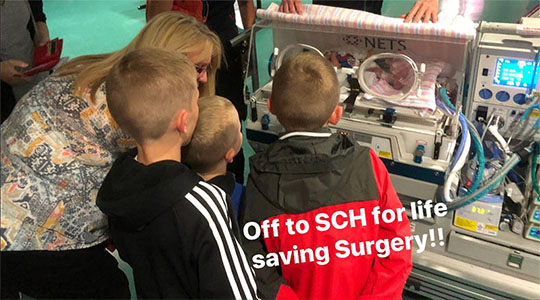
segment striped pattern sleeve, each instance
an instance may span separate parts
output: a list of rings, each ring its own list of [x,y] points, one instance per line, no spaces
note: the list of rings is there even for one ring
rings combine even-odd
[[[226,194],[219,187],[201,181],[184,197],[197,209],[208,223],[210,229],[218,248],[218,252],[226,274],[226,276],[235,299],[257,299],[257,290],[254,276],[254,272],[251,268],[245,254],[237,240],[233,234],[230,216],[228,216],[227,203]]]

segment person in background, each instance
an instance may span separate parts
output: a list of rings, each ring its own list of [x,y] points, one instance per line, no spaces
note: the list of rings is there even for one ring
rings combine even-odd
[[[196,18],[199,22],[204,23],[207,10],[207,5],[206,1],[200,0],[192,0],[188,1],[182,0],[146,0],[146,20],[147,22],[159,13],[167,11],[178,11],[186,14]]]
[[[173,50],[188,57],[196,66],[200,95],[207,96],[214,94],[215,72],[220,63],[222,48],[218,37],[195,19],[179,12],[167,12],[149,22],[125,48],[111,53],[78,57],[65,64],[50,76],[36,85],[18,104],[10,116],[1,126],[1,261],[2,297],[18,297],[19,292],[35,298],[124,298],[130,296],[126,278],[117,266],[117,261],[105,251],[109,236],[106,217],[95,204],[97,192],[116,157],[135,145],[131,137],[122,132],[110,115],[106,102],[105,79],[113,65],[134,50],[148,47]]]
[[[228,99],[233,103],[239,114],[240,120],[245,120],[247,115],[247,107],[244,101],[243,88],[242,49],[238,47],[234,49],[230,44],[230,40],[238,35],[234,7],[235,0],[207,0],[190,2],[201,2],[201,7],[202,19],[210,29],[218,35],[224,47],[225,60],[216,74],[216,95],[224,97]],[[172,10],[179,10],[184,9],[175,4],[179,1],[173,0],[152,0],[148,2],[147,11],[147,21],[162,12]],[[239,9],[244,29],[251,27],[255,21],[255,12],[253,0],[238,0]],[[233,163],[228,165],[228,170],[234,173],[238,182],[244,183],[244,158],[243,151],[240,151]],[[192,7],[197,5],[191,4]]]
[[[461,16],[467,20],[474,22],[480,22],[484,8],[485,2],[490,1],[480,0],[441,0],[439,17],[443,20],[446,18],[453,18],[457,16]]]
[[[13,109],[17,101],[33,87],[38,82],[46,76],[46,73],[41,73],[31,77],[25,76],[23,70],[32,67],[34,46],[39,46],[43,45],[49,41],[49,33],[46,21],[46,17],[43,11],[43,4],[41,0],[20,0],[16,1],[4,0],[0,0],[0,17],[2,24],[0,31],[1,41],[0,39],[1,83],[1,123],[7,118]]]
[[[244,67],[242,51],[241,47],[233,48],[230,43],[231,39],[238,35],[238,29],[236,25],[234,7],[234,0],[209,0],[209,12],[207,22],[208,27],[217,34],[224,45],[225,63],[218,71],[216,75],[216,94],[228,99],[233,103],[239,114],[240,120],[245,120],[247,116],[247,106],[244,101],[244,95],[243,90],[244,82],[243,71],[242,67]],[[255,21],[255,12],[253,0],[237,0],[244,29],[245,30],[251,27]],[[235,174],[237,182],[244,183],[244,167],[245,163],[244,154],[242,148],[233,162],[227,166],[228,170]]]
[[[402,15],[401,18],[405,18],[404,22],[414,22],[412,23],[422,22],[426,23],[430,21],[434,23],[438,21],[438,16],[439,0],[420,0],[416,2],[408,13]],[[383,0],[313,0],[313,4],[332,6],[360,10],[377,14],[381,14],[381,11]],[[301,0],[282,0],[281,2],[280,11],[287,13],[291,13],[302,14],[304,10],[303,5]]]
[[[153,299],[255,299],[257,291],[253,273],[243,251],[233,233],[231,222],[232,216],[227,209],[227,197],[219,187],[203,182],[197,174],[182,163],[184,157],[180,148],[190,142],[199,115],[196,71],[192,62],[175,52],[158,49],[141,49],[129,53],[114,65],[106,80],[108,105],[111,114],[121,128],[135,139],[136,149],[119,157],[107,175],[98,194],[97,203],[101,210],[108,215],[111,235],[120,255],[133,269],[138,298]]]

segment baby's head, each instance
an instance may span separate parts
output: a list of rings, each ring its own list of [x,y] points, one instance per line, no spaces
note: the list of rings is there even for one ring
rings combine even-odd
[[[325,58],[312,52],[304,52],[293,56],[285,61],[276,72],[273,81],[271,98],[267,102],[270,112],[276,116],[287,132],[296,131],[312,131],[325,126],[329,123],[336,124],[341,117],[342,108],[338,105],[339,101],[340,89],[336,73],[331,65]]]
[[[231,163],[238,152],[240,151],[242,143],[242,137],[241,126],[238,114],[233,104],[225,98],[217,96],[210,96],[199,99],[199,117],[196,128],[193,134],[190,144],[182,149],[182,153],[183,161],[190,166],[198,173],[206,179],[205,175],[211,174],[216,175],[223,175],[227,163]],[[221,170],[223,174],[215,174],[216,170]]]
[[[197,121],[198,111],[197,100],[199,95],[197,87],[197,75],[194,64],[185,56],[176,52],[155,48],[146,48],[129,52],[118,62],[113,66],[106,79],[106,90],[107,102],[110,113],[121,129],[134,138],[138,146],[145,145],[155,145],[157,141],[167,140],[167,142],[185,144],[189,142]]]

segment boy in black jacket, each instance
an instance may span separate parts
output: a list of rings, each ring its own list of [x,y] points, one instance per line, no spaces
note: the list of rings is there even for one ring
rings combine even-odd
[[[106,80],[107,92],[107,101],[111,114],[121,128],[135,139],[137,146],[136,151],[122,156],[114,163],[99,192],[97,203],[101,210],[108,215],[111,235],[121,257],[133,267],[138,298],[256,298],[256,288],[252,272],[244,254],[232,232],[225,194],[218,187],[205,183],[192,171],[181,163],[181,146],[186,145],[190,140],[198,118],[198,93],[195,66],[184,56],[178,53],[156,49],[143,49],[128,54],[112,68]]]
[[[410,237],[410,226],[405,211],[392,185],[386,168],[375,152],[338,133],[334,133],[327,127],[329,123],[336,125],[341,117],[343,108],[339,104],[339,86],[336,74],[330,63],[320,56],[311,52],[290,56],[274,75],[271,98],[267,100],[270,112],[276,115],[287,132],[265,150],[251,157],[245,204],[240,224],[277,224],[277,234],[261,235],[259,239],[247,237],[243,245],[257,273],[257,282],[261,297],[272,299],[288,299],[296,297],[308,299],[399,299],[412,266],[411,249],[402,247],[402,251],[387,251],[389,247],[383,248],[390,240]],[[400,215],[400,221],[385,223],[364,216],[378,210],[382,212],[388,210]],[[361,253],[359,243],[377,241],[378,248]],[[275,261],[276,253],[280,253],[279,265]],[[365,223],[361,222],[363,210]]]

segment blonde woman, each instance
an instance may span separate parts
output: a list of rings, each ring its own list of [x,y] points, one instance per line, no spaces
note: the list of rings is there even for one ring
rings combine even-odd
[[[104,81],[112,65],[133,50],[150,47],[173,50],[186,55],[197,67],[200,96],[214,95],[215,73],[220,63],[222,48],[220,41],[207,27],[193,18],[178,12],[167,12],[156,17],[144,27],[131,43],[119,51],[107,54],[85,56],[74,59],[63,66],[52,76],[38,84],[17,105],[11,115],[1,126],[1,206],[2,298],[16,296],[18,292],[37,298],[116,298],[126,296],[127,284],[125,277],[117,268],[115,260],[103,250],[108,237],[106,218],[94,203],[97,192],[116,155],[134,145],[131,139],[121,132],[109,113],[106,103]]]

